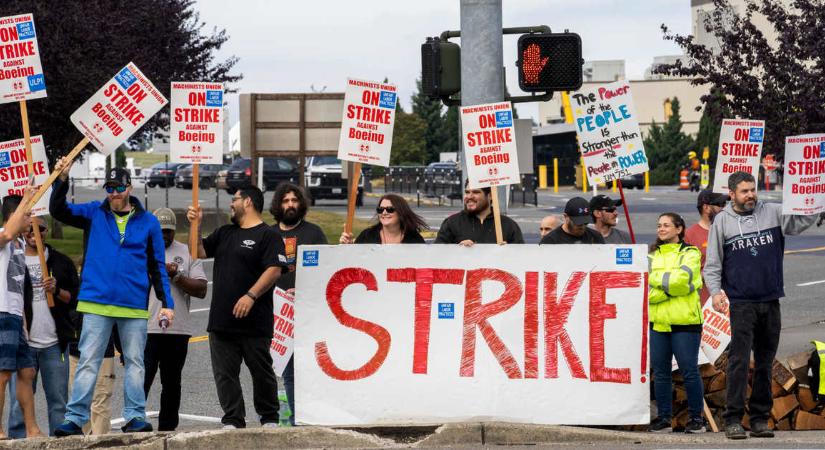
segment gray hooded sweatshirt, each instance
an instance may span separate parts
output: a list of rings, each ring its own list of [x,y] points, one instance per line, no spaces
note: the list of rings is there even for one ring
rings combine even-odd
[[[709,235],[705,266],[703,270],[704,281],[712,296],[724,290],[731,303],[764,302],[778,299],[784,296],[783,262],[784,254],[784,234],[797,235],[812,225],[818,216],[782,215],[781,204],[757,202],[754,209],[749,214],[741,215],[734,211],[732,201],[714,219]]]

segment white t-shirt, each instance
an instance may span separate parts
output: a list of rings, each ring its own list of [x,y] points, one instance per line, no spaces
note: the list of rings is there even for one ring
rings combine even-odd
[[[174,299],[174,323],[166,330],[164,334],[187,335],[192,336],[194,332],[189,310],[191,297],[169,279],[170,289]],[[177,264],[179,273],[189,278],[207,280],[200,258],[192,261],[188,246],[174,240],[165,252],[166,263],[172,262]],[[152,287],[150,294],[150,316],[148,324],[148,334],[159,334],[164,333],[159,326],[157,317],[162,307]]]
[[[23,294],[24,288],[26,267],[22,241],[17,238],[0,247],[0,311],[23,317],[23,305],[24,299]],[[0,231],[4,230],[0,227]]]
[[[32,284],[33,295],[32,300],[32,321],[29,332],[29,345],[36,348],[45,348],[58,344],[58,339],[56,326],[48,305],[45,291],[43,287],[42,278],[42,272],[39,257],[36,255],[32,256],[26,255],[25,258]],[[45,257],[48,258],[48,249],[45,249]]]

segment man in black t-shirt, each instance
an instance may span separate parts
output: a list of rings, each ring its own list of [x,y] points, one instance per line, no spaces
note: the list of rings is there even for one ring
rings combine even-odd
[[[298,247],[302,245],[328,245],[327,239],[321,228],[317,225],[306,221],[305,217],[308,209],[306,196],[301,188],[294,184],[287,182],[282,182],[275,190],[271,205],[270,210],[277,223],[274,227],[279,232],[283,239],[288,269],[288,272],[280,277],[276,285],[294,295],[295,285],[295,272]],[[284,369],[283,379],[291,413],[290,418],[291,425],[295,425],[294,374],[294,359],[292,357]]]
[[[467,181],[465,185],[464,198],[464,210],[444,219],[434,242],[438,244],[457,244],[468,247],[477,244],[496,244],[496,239],[493,212],[491,201],[491,188],[487,187],[480,189],[471,189]],[[521,230],[516,222],[502,214],[501,219],[502,235],[504,242],[512,244],[523,244],[524,242]]]
[[[245,408],[239,376],[241,362],[246,363],[253,380],[254,405],[263,427],[277,427],[278,417],[277,381],[272,366],[272,360],[269,350],[273,334],[273,286],[286,268],[283,241],[277,231],[262,221],[263,194],[256,186],[240,188],[233,196],[230,206],[232,223],[219,228],[206,238],[199,239],[198,250],[199,258],[214,257],[213,274],[213,293],[208,323],[211,360],[219,401],[224,412],[222,422],[226,429],[245,428]],[[200,225],[202,214],[201,209],[190,206],[186,216],[190,222],[197,218]],[[200,238],[200,229],[193,230]]]
[[[605,244],[604,239],[600,233],[592,229],[587,226],[591,221],[589,202],[581,197],[573,197],[566,203],[564,214],[564,223],[546,235],[541,239],[540,244]]]

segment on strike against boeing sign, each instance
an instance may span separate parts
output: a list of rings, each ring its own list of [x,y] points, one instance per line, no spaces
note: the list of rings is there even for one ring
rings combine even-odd
[[[355,79],[348,79],[345,96],[338,152],[338,159],[388,167],[390,162],[390,155],[397,97],[397,89],[395,85]]]
[[[647,267],[645,246],[475,246],[471,248],[417,245],[393,246],[301,246],[297,270],[295,348],[297,420],[302,423],[324,425],[365,424],[398,424],[494,420],[549,424],[640,424],[649,422],[649,390],[647,375]],[[611,400],[593,403],[592,398]]]
[[[46,87],[41,62],[33,16],[29,14],[13,16],[0,18],[0,74],[0,103],[6,103],[16,101],[46,97]]]
[[[191,82],[171,82],[170,162],[195,163],[220,164],[223,162],[223,102],[224,86],[219,83]]]

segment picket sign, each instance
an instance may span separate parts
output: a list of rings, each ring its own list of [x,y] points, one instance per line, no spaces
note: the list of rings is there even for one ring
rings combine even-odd
[[[294,344],[294,297],[281,288],[276,287],[273,291],[273,312],[274,322],[273,337],[270,347],[270,351],[273,361],[273,367],[277,376],[283,376],[283,373],[293,354]]]
[[[362,164],[370,164],[388,167],[390,163],[390,155],[397,100],[397,87],[392,84],[348,78],[345,94],[337,156],[340,161],[354,161],[349,184],[347,216],[345,226],[345,233],[352,233],[352,228]]]
[[[738,119],[723,119],[720,131],[720,136],[715,173],[713,181],[713,189],[714,193],[729,194],[728,179],[731,174],[738,171],[743,171],[757,177],[762,148],[764,140],[765,124],[764,120]]]
[[[221,164],[223,157],[223,116],[223,103],[224,87],[221,83],[198,82],[171,82],[170,162],[179,163],[192,163],[192,205],[197,207],[199,203],[199,163]],[[194,260],[198,257],[198,233],[191,233],[189,239],[190,254]],[[198,229],[198,218],[192,224],[192,229]]]
[[[469,188],[476,189],[487,187],[491,188],[492,207],[497,244],[503,243],[498,192],[498,186],[505,186],[520,183],[517,151],[511,102],[498,102],[494,103],[465,106],[460,107],[462,131],[462,140],[465,156]]]
[[[318,425],[419,424],[487,420],[544,424],[649,424],[647,281],[647,250],[645,245],[552,245],[479,245],[468,248],[436,245],[360,245],[356,246],[301,246],[297,257],[294,356],[298,422]]]
[[[131,61],[71,115],[71,121],[85,137],[64,157],[71,163],[90,142],[103,154],[108,155],[124,142],[159,111],[168,101]],[[29,208],[35,204],[58,177],[60,172],[55,171],[50,176],[46,184],[42,185],[30,203]]]
[[[809,134],[798,136],[786,136],[782,212],[785,215],[813,215],[825,212],[825,181],[822,176],[825,172],[825,134]]]

